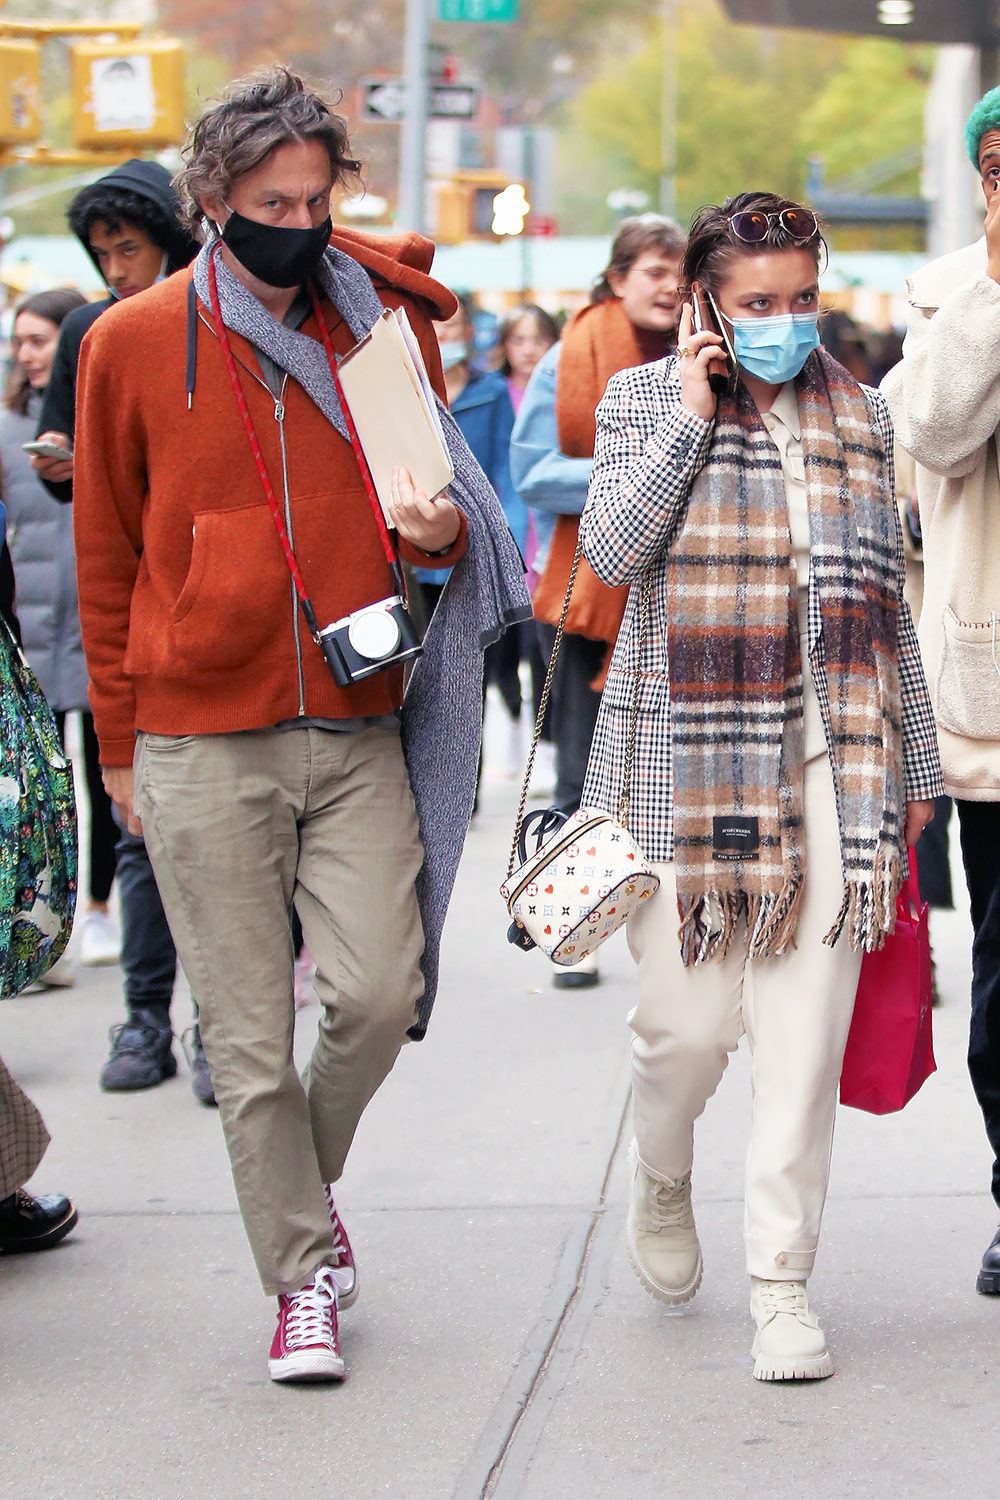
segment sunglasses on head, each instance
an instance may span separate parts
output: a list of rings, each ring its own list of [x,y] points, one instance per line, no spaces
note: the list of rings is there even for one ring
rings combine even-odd
[[[757,211],[745,211],[734,214],[727,221],[735,237],[745,244],[762,244],[772,237],[772,225],[777,224],[774,239],[782,233],[794,242],[805,243],[819,235],[819,225],[814,212],[803,208],[791,208],[772,213]]]

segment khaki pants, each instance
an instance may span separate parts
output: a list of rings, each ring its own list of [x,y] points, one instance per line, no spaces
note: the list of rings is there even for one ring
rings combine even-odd
[[[751,1049],[754,1104],[747,1163],[745,1233],[748,1273],[761,1278],[805,1280],[812,1270],[828,1183],[840,1073],[862,960],[843,935],[832,949],[821,941],[837,919],[843,888],[835,797],[829,760],[825,754],[805,766],[806,878],[794,949],[774,959],[749,963],[738,941],[724,961],[685,968],[680,959],[675,881],[672,863],[655,866],[662,886],[628,925],[629,946],[639,966],[640,1001],[632,1014],[634,1115],[638,1154],[651,1175],[674,1179],[692,1170],[694,1125],[714,1091],[745,1029]]]
[[[322,1184],[338,1180],[361,1113],[395,1062],[424,986],[419,964],[424,939],[413,885],[423,860],[416,815],[398,734],[377,727],[351,734],[304,728],[183,737],[140,734],[136,751],[136,806],[176,946],[193,991],[246,1231],[264,1288],[269,1295],[301,1288],[334,1253]],[[317,964],[316,989],[322,1004],[318,1039],[304,1081],[293,1063],[293,955],[289,916],[293,900],[301,920],[306,947]]]

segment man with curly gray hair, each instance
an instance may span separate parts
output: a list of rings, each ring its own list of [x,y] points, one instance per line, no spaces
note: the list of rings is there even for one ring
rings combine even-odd
[[[456,299],[429,275],[434,246],[416,235],[375,238],[331,226],[331,190],[356,170],[344,125],[322,94],[286,68],[272,67],[240,80],[194,126],[178,185],[186,218],[205,242],[191,270],[101,318],[82,348],[77,446],[76,510],[81,618],[106,785],[129,828],[144,832],[174,938],[195,996],[244,1223],[265,1291],[279,1299],[268,1370],[275,1381],[341,1380],[337,1314],[358,1296],[355,1260],[332,1196],[363,1110],[394,1064],[405,1037],[422,1038],[436,987],[438,943],[473,799],[478,755],[483,646],[528,610],[520,562],[495,497],[444,410],[441,415],[456,478],[443,495],[427,496],[397,467],[386,525],[340,390],[337,363],[390,308],[407,316],[438,396],[445,390],[432,320],[451,316]],[[293,960],[289,913],[294,904],[317,969],[320,1033],[304,1080],[293,1062]],[[404,696],[403,659],[415,657],[399,561],[454,568]]]

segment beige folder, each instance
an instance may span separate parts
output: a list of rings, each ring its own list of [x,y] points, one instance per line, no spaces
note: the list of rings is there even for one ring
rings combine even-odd
[[[393,467],[406,467],[415,486],[432,498],[444,492],[455,476],[432,389],[415,336],[403,311],[386,309],[369,334],[339,363],[338,374],[386,519]]]

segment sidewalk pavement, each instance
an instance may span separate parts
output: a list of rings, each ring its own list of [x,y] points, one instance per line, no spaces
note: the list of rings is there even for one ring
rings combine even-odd
[[[704,1287],[687,1310],[673,1313],[645,1295],[629,1269],[622,1243],[632,965],[621,937],[602,951],[604,982],[593,992],[554,992],[544,962],[508,947],[499,895],[514,802],[512,784],[487,779],[446,933],[442,992],[427,1041],[409,1046],[364,1119],[338,1198],[359,1259],[361,1298],[340,1325],[349,1378],[343,1387],[280,1388],[269,1381],[265,1362],[275,1307],[261,1296],[238,1217],[217,1115],[194,1101],[184,1063],[176,1080],[134,1097],[98,1092],[108,1026],[121,1017],[119,970],[81,970],[76,988],[0,1005],[0,1054],[43,1110],[54,1140],[32,1187],[69,1192],[81,1210],[79,1229],[52,1253],[0,1259],[0,1442],[5,1494],[69,1500],[254,1500],[286,1495],[298,1500],[720,1500],[757,1493],[778,1500],[966,1496],[992,1487],[999,1302],[975,1295],[977,1262],[995,1227],[986,1143],[965,1070],[970,934],[965,913],[935,914],[933,926],[944,1007],[935,1013],[939,1071],[902,1115],[880,1119],[842,1110],[824,1236],[811,1291],[838,1365],[835,1379],[795,1387],[754,1383],[741,1238],[742,1169],[750,1104],[745,1042],[699,1126],[694,1199],[705,1256]],[[306,1057],[318,1017],[315,1004],[299,1013],[297,1046]],[[188,1025],[188,998],[177,993],[174,1029]]]

